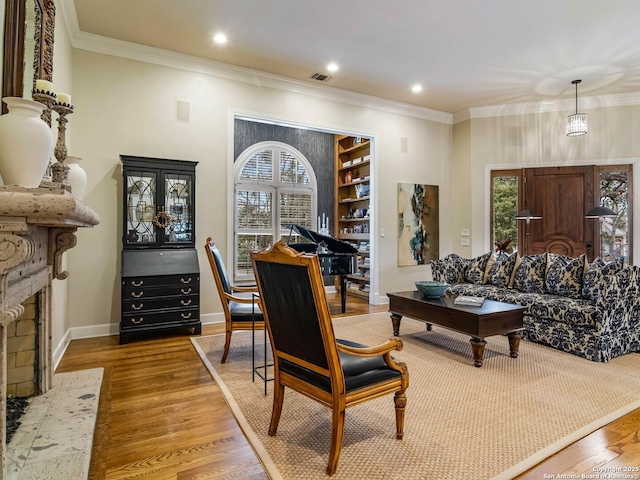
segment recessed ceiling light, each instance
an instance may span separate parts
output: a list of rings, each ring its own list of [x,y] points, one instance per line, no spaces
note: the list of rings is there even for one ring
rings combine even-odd
[[[227,36],[223,33],[216,33],[213,38],[214,42],[221,45],[226,44],[228,40]]]
[[[338,66],[337,64],[332,62],[327,65],[327,70],[331,72],[333,72],[337,71],[339,67]]]
[[[422,91],[423,89],[421,85],[415,84],[417,85],[412,86],[412,88],[411,89],[413,93],[418,93]]]

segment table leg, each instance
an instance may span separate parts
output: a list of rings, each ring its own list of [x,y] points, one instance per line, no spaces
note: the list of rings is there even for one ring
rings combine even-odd
[[[346,293],[347,281],[347,277],[344,273],[340,276],[341,278],[341,312],[345,314],[346,308]]]
[[[510,348],[510,356],[513,358],[517,358],[519,353],[519,348],[520,342],[523,337],[522,331],[508,332],[508,336]]]
[[[391,316],[393,331],[394,336],[399,336],[400,323],[401,323],[402,316],[394,313],[392,313]]]
[[[474,366],[480,368],[483,364],[483,357],[485,346],[487,342],[483,339],[475,337],[472,337],[470,340],[474,361]]]

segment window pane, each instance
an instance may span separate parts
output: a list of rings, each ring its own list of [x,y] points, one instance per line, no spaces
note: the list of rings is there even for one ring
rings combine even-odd
[[[260,230],[273,230],[273,193],[261,191],[238,191],[236,195],[237,219],[237,226],[239,229]]]
[[[169,226],[164,229],[165,239],[166,243],[192,242],[192,210],[189,201],[192,188],[191,182],[192,176],[186,175],[168,173],[165,178],[165,204],[172,220]]]
[[[602,171],[600,175],[600,205],[609,208],[618,214],[614,217],[603,217],[600,223],[600,256],[607,260],[611,260],[623,257],[628,263],[629,257],[629,199],[628,195],[629,189],[629,171]]]
[[[129,207],[127,214],[127,231],[126,240],[128,244],[139,243],[155,243],[157,240],[156,236],[157,230],[153,222],[156,212],[156,206],[154,205],[156,192],[156,173],[145,171],[130,171],[127,180],[127,203]]]
[[[242,275],[253,274],[250,254],[252,252],[262,250],[269,247],[273,244],[273,235],[267,234],[257,234],[253,235],[249,234],[238,234],[237,255],[237,266],[236,270],[237,274]]]
[[[298,224],[310,228],[312,225],[312,197],[310,193],[296,193],[282,192],[279,194],[280,202],[280,214],[281,228],[286,229],[286,224]]]
[[[514,216],[517,214],[518,202],[518,176],[497,176],[493,177],[493,245],[497,247],[502,245],[511,240],[505,250],[510,253],[517,247],[517,221]]]
[[[240,175],[240,179],[245,180],[262,181],[273,182],[273,150],[264,150],[253,155],[246,163]]]
[[[295,157],[286,152],[282,151],[280,153],[280,178],[282,183],[297,184],[303,184],[308,185],[310,182],[305,168]]]

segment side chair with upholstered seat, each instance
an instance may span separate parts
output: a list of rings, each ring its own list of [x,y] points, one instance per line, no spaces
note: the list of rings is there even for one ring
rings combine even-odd
[[[274,393],[272,413],[268,434],[272,436],[276,434],[283,406],[285,386],[319,402],[332,409],[332,429],[327,474],[332,476],[337,468],[343,436],[346,408],[388,394],[395,393],[396,438],[402,439],[404,430],[404,413],[409,376],[405,364],[391,358],[391,351],[402,349],[402,340],[392,339],[373,347],[345,340],[336,340],[325,292],[318,256],[298,252],[278,241],[270,250],[251,255],[274,359]]]
[[[254,302],[254,298],[250,294],[258,292],[257,286],[244,287],[231,285],[221,254],[210,236],[206,241],[205,248],[225,315],[225,326],[226,338],[221,363],[225,362],[229,352],[232,334],[233,330],[264,330],[264,325],[263,315],[258,301]],[[240,293],[245,295],[236,295]]]

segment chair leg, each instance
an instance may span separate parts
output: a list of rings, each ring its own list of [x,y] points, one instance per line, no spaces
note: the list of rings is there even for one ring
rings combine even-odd
[[[344,429],[345,417],[345,408],[340,409],[334,407],[332,418],[332,433],[328,466],[326,470],[327,475],[333,475],[336,471],[341,449]]]
[[[404,431],[404,421],[406,402],[406,396],[404,391],[399,391],[395,393],[394,399],[396,414],[396,419],[397,439],[402,439]]]
[[[268,433],[270,436],[274,436],[276,434],[282,410],[283,406],[284,394],[284,386],[278,382],[278,379],[275,379],[274,394],[272,412],[271,420]]]
[[[226,335],[224,349],[222,359],[221,358],[221,363],[225,363],[226,360],[229,352],[232,333],[230,329],[226,331]]]

